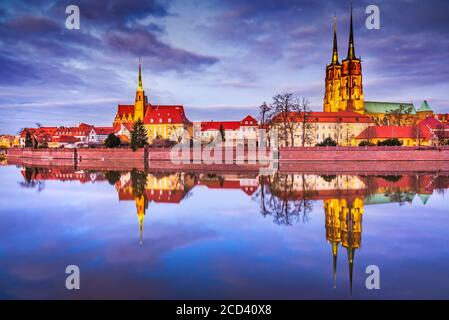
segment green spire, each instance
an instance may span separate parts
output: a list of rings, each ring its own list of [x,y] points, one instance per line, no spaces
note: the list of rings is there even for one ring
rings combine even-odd
[[[332,63],[333,64],[337,64],[339,63],[338,52],[337,38],[336,21],[336,15],[334,15],[334,33],[333,46]]]
[[[419,109],[416,111],[419,112],[432,111],[432,110],[429,105],[427,101],[425,100],[424,100],[421,105]]]
[[[353,23],[352,2],[351,4],[351,8],[350,27],[350,34],[349,39],[348,54],[347,59],[354,59],[356,58],[354,45],[353,28]]]

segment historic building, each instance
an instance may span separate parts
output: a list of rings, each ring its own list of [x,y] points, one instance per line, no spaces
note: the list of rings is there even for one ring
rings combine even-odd
[[[271,123],[270,132],[276,132],[278,137],[281,137],[278,142],[280,147],[289,146],[293,146],[297,147],[302,146],[314,146],[319,143],[323,142],[327,138],[332,138],[338,145],[345,146],[352,146],[357,145],[356,137],[369,126],[373,124],[369,116],[353,112],[310,112],[306,113],[296,112],[292,112],[287,119],[279,115],[274,117]],[[285,125],[287,128],[289,138],[282,137]],[[303,144],[303,135],[306,137]],[[270,142],[274,146],[275,141]],[[294,138],[291,142],[291,136]],[[304,121],[304,115],[306,118]]]
[[[326,66],[325,87],[323,107],[324,112],[354,112],[364,114],[370,117],[374,124],[381,126],[401,125],[414,125],[420,120],[430,117],[436,116],[425,100],[417,110],[411,102],[389,102],[367,101],[364,100],[361,59],[356,57],[354,37],[352,9],[351,11],[349,39],[347,57],[340,64],[338,50],[336,18],[334,16],[333,43],[333,48],[331,62]]]
[[[150,144],[156,139],[167,139],[179,142],[187,137],[183,134],[188,131],[188,137],[192,136],[193,125],[187,118],[182,105],[153,105],[149,102],[144,90],[142,82],[141,66],[139,62],[138,86],[136,92],[134,105],[118,105],[117,113],[113,122],[114,128],[119,124],[126,124],[131,127],[138,120],[142,121],[148,133],[148,141]]]
[[[444,145],[448,143],[449,139],[449,125],[438,120],[432,116],[423,118],[413,125],[390,126],[386,125],[382,126],[377,125],[375,126],[371,126],[362,131],[355,139],[359,143],[362,141],[367,141],[375,144],[383,140],[396,138],[401,142],[403,146],[427,146]]]
[[[17,136],[11,135],[0,135],[0,149],[6,149],[20,146],[19,138]]]
[[[350,31],[347,57],[340,63],[338,53],[336,22],[336,18],[334,18],[334,29],[333,50],[331,63],[326,68],[324,105],[323,112],[337,112],[346,111],[351,112],[364,113],[364,99],[362,79],[362,70],[361,59],[356,57],[354,39],[352,10],[351,8]]]
[[[259,125],[257,120],[252,117],[249,115],[239,121],[214,121],[202,122],[194,124],[194,137],[204,143],[209,143],[215,141],[220,133],[224,141],[224,145],[229,146],[234,146],[251,143],[257,143],[259,135],[258,134]]]

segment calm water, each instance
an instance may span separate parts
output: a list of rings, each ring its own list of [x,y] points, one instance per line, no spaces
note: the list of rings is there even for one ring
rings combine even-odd
[[[255,174],[197,174],[182,172],[163,173],[74,171],[69,169],[21,168],[3,165],[0,169],[0,299],[30,298],[47,299],[107,298],[254,299],[312,299],[449,298],[449,218],[448,199],[449,177],[435,174],[396,175],[382,176],[278,174],[260,177]],[[69,292],[65,287],[66,265],[78,265],[81,272],[81,290]],[[366,290],[365,284],[367,265],[377,265],[380,270],[380,290]]]

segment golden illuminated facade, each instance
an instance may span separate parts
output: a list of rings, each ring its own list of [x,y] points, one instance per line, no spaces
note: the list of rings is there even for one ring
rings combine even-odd
[[[137,213],[139,224],[140,243],[142,246],[143,239],[142,241],[143,232],[144,216],[145,218],[146,209],[148,205],[145,195],[135,196],[135,201],[136,205]]]
[[[362,70],[361,59],[357,58],[355,52],[353,29],[352,9],[351,11],[350,30],[348,50],[347,58],[340,64],[338,56],[338,51],[336,25],[336,21],[334,19],[334,34],[332,60],[326,69],[324,104],[324,112],[339,112],[344,111],[364,114],[364,99],[362,79]]]
[[[144,117],[145,107],[147,103],[147,98],[146,98],[142,83],[141,67],[140,60],[139,62],[139,66],[138,83],[138,87],[136,91],[135,101],[134,108],[134,119],[133,117],[134,122],[138,121],[139,120],[143,122],[144,121]]]
[[[117,113],[113,122],[113,126],[125,125],[131,130],[134,123],[139,120],[143,122],[144,126],[147,131],[148,143],[151,144],[158,139],[166,139],[177,142],[185,142],[188,138],[193,136],[193,123],[187,119],[183,105],[156,105],[150,104],[143,88],[141,65],[139,61],[138,84],[136,92],[134,105],[118,105]]]
[[[362,218],[364,207],[364,201],[362,197],[357,197],[353,198],[345,198],[323,199],[325,216],[326,239],[332,246],[334,281],[334,287],[336,287],[336,273],[338,249],[340,243],[347,251],[349,270],[350,289],[352,290],[352,279],[353,269],[355,250],[359,248],[361,244],[362,222]]]

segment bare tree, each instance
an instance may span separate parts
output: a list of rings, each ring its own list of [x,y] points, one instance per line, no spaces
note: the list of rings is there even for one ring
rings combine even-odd
[[[433,133],[437,141],[437,143],[440,147],[441,146],[448,144],[449,140],[449,132],[445,132],[445,127],[443,124],[439,124],[435,130],[433,130]]]
[[[406,121],[411,113],[413,111],[411,106],[406,106],[401,104],[398,108],[390,110],[387,111],[387,114],[389,118],[390,118],[393,125],[401,126],[406,124]]]
[[[263,102],[262,105],[259,106],[259,114],[258,119],[263,129],[269,122],[270,122],[272,114],[271,106],[270,106],[265,102]]]
[[[286,146],[294,146],[294,136],[295,126],[298,114],[301,109],[300,105],[298,104],[298,100],[294,98],[292,93],[282,93],[284,94],[279,94],[273,97],[273,101],[271,105],[272,112],[273,114],[273,118],[277,125],[279,133],[278,137],[284,141]]]
[[[313,140],[313,125],[310,120],[312,116],[311,114],[311,110],[309,106],[310,105],[310,101],[303,97],[301,101],[297,100],[296,104],[296,108],[297,108],[301,115],[301,127],[302,131],[301,142],[301,146],[303,147],[307,144],[311,144]]]

